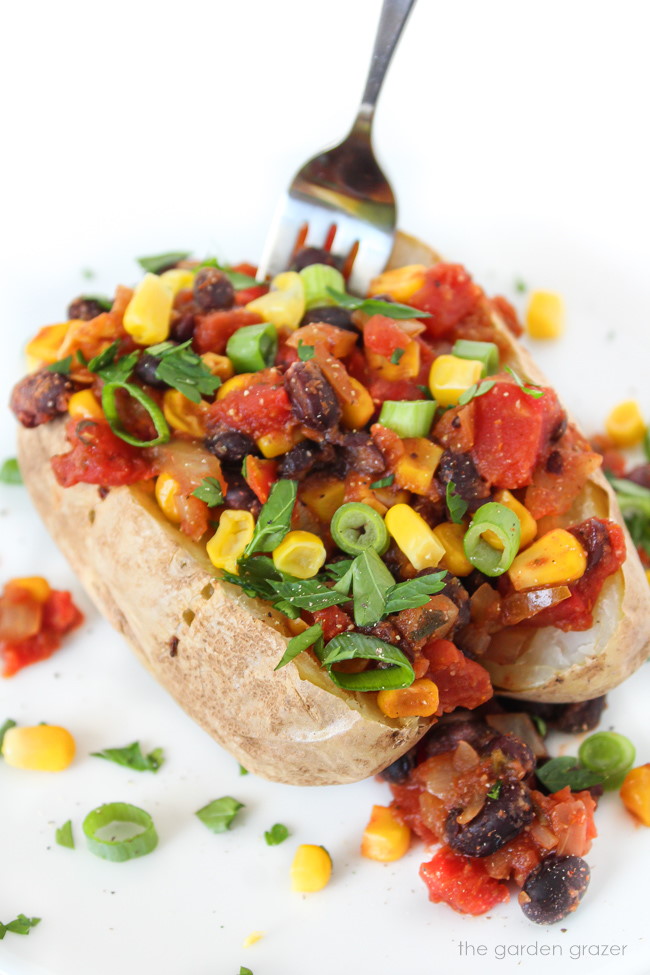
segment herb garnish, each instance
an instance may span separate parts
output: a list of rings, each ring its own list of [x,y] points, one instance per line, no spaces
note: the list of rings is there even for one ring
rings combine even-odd
[[[354,559],[352,566],[352,582],[354,601],[354,618],[357,626],[363,626],[370,625],[379,621],[386,611],[386,596],[395,583],[392,575],[380,557],[374,549],[367,548]]]
[[[191,494],[204,502],[210,507],[215,507],[223,504],[224,500],[223,491],[220,482],[214,477],[205,477],[202,482]]]
[[[204,825],[214,833],[222,833],[227,831],[231,826],[239,810],[244,808],[244,804],[229,796],[226,796],[215,800],[198,810],[195,814],[201,821]]]
[[[0,483],[11,485],[23,485],[23,480],[18,464],[17,459],[13,458],[9,458],[4,461],[0,468]]]
[[[299,339],[297,351],[298,356],[301,361],[307,361],[313,358],[315,354],[315,348],[313,345],[309,345],[305,343]]]
[[[137,741],[129,745],[121,748],[110,748],[91,754],[92,757],[98,757],[129,768],[136,771],[146,771],[157,772],[164,761],[163,748],[157,748],[148,754],[143,756],[139,742]]]
[[[248,775],[249,773],[248,771],[243,765],[239,764],[239,775],[242,776]]]
[[[67,820],[61,827],[56,829],[55,834],[55,839],[57,844],[67,848],[74,849],[75,847],[72,829],[72,825],[71,820]]]
[[[50,364],[46,367],[48,371],[62,375],[69,375],[73,357],[74,356],[70,355],[69,356]]]
[[[164,253],[159,255],[137,258],[138,264],[146,271],[151,273],[158,274],[186,259],[190,256],[191,252],[182,251]]]
[[[261,509],[255,528],[253,537],[244,552],[244,556],[248,556],[258,551],[268,552],[273,550],[280,544],[291,528],[291,517],[297,495],[297,481],[284,479],[273,483],[268,499]]]
[[[531,719],[536,728],[537,731],[542,738],[546,737],[548,730],[547,722],[542,718],[538,715],[534,714],[530,714]]]
[[[374,490],[383,488],[388,487],[392,485],[394,480],[394,474],[391,474],[374,482],[370,484],[370,488]]]
[[[343,689],[362,691],[375,691],[385,689],[397,689],[410,686],[415,678],[413,669],[408,659],[400,649],[375,637],[355,632],[341,634],[333,638],[318,655],[333,682]],[[382,667],[357,673],[349,673],[333,670],[333,664],[351,659],[362,659],[380,662]]]
[[[456,524],[461,524],[468,508],[468,503],[457,493],[455,482],[451,480],[447,483],[446,492],[446,505],[452,522]]]
[[[284,667],[303,651],[314,645],[318,646],[322,646],[323,632],[320,624],[315,624],[289,640],[284,655],[273,670],[278,670]]]
[[[290,834],[288,828],[283,824],[277,823],[272,826],[270,830],[265,831],[264,835],[266,842],[269,846],[279,845],[287,839]]]
[[[375,299],[365,299],[357,298],[327,286],[327,291],[338,306],[343,307],[351,311],[357,310],[369,315],[380,314],[393,319],[402,320],[414,318],[426,318],[431,317],[430,313],[421,310],[407,305]]]
[[[475,398],[482,396],[491,390],[495,384],[496,380],[485,380],[478,384],[474,384],[471,386],[461,394],[458,400],[458,405],[465,405]]]
[[[571,791],[580,791],[602,783],[605,775],[589,770],[583,767],[577,758],[569,756],[562,756],[550,760],[536,770],[536,775],[540,782],[553,794],[568,785]]]
[[[534,398],[539,398],[543,396],[545,391],[537,387],[529,386],[525,385],[523,380],[519,376],[510,366],[506,366],[504,371],[509,373],[524,393]]]
[[[314,579],[296,580],[271,581],[270,584],[275,593],[295,607],[313,612],[317,610],[328,608],[348,601],[348,597],[344,594],[333,589]]]
[[[115,359],[120,347],[120,342],[116,341],[90,360],[86,360],[80,350],[76,353],[78,360],[91,372],[97,375],[107,383],[115,382],[126,383],[139,359],[139,351],[135,351],[119,359]]]
[[[390,363],[394,365],[398,365],[400,361],[405,352],[405,348],[397,347],[393,352],[390,358]]]
[[[188,399],[196,404],[200,403],[202,395],[211,396],[221,384],[221,379],[212,374],[201,358],[190,348],[191,340],[179,345],[168,342],[164,342],[146,349],[148,354],[160,359],[156,372],[156,378],[177,390]]]
[[[7,932],[15,933],[21,935],[28,935],[31,929],[40,923],[41,919],[37,917],[29,918],[20,913],[15,920],[6,924],[0,922],[0,940],[3,940]]]
[[[493,799],[498,799],[501,793],[502,783],[500,779],[498,779],[487,792],[487,797]]]
[[[437,573],[433,573],[403,582],[394,585],[387,593],[384,614],[388,615],[407,609],[417,608],[428,603],[430,596],[443,590],[444,584],[442,580],[446,574],[445,570]]]

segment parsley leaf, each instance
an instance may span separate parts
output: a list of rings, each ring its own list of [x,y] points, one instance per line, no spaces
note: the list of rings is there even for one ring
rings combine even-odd
[[[395,581],[392,575],[375,550],[367,548],[354,559],[352,567],[352,582],[354,601],[354,618],[357,626],[365,626],[378,622],[386,612],[386,600],[388,592],[395,586]]]
[[[280,544],[291,528],[291,518],[297,495],[297,481],[283,479],[273,484],[267,501],[263,506],[258,517],[253,537],[245,550],[244,555],[248,556],[258,551],[270,552]]]
[[[223,265],[215,258],[208,258],[199,264],[197,270],[204,267],[213,267],[221,271],[230,281],[233,287],[237,290],[242,290],[254,287],[259,287],[264,284],[255,278],[234,270],[228,265]]]
[[[202,482],[191,494],[204,502],[210,507],[214,507],[224,504],[224,498],[220,482],[215,477],[205,477]]]
[[[167,341],[146,349],[148,354],[160,359],[155,375],[159,379],[177,390],[188,399],[196,404],[200,403],[202,395],[211,396],[221,384],[221,379],[212,374],[201,358],[190,348],[191,340],[177,346]]]
[[[488,392],[495,384],[495,380],[486,380],[478,384],[474,384],[471,386],[461,394],[458,400],[458,405],[465,405],[473,399],[483,395]]]
[[[315,347],[312,345],[308,345],[299,339],[297,351],[298,356],[301,361],[307,361],[313,358],[315,354]]]
[[[164,253],[159,255],[137,258],[137,262],[145,271],[156,274],[160,274],[165,270],[188,258],[192,252],[184,251],[177,251]]]
[[[264,835],[266,842],[269,846],[273,846],[278,845],[285,841],[290,836],[288,828],[283,824],[277,823],[272,826],[270,830],[265,831]]]
[[[398,365],[401,359],[404,354],[405,350],[404,348],[398,347],[393,352],[390,358],[390,363],[394,365]]]
[[[240,970],[239,975],[253,975],[253,973],[249,968],[242,966],[240,966]]]
[[[29,918],[20,913],[15,920],[5,924],[0,921],[0,940],[4,939],[6,933],[9,932],[21,935],[28,935],[31,929],[40,923],[41,919],[37,917]]]
[[[130,377],[140,355],[139,351],[135,351],[119,359],[115,359],[120,347],[120,341],[115,341],[99,354],[87,361],[81,352],[77,351],[77,359],[91,372],[99,376],[106,382],[116,382],[125,383]]]
[[[0,727],[0,753],[1,753],[4,737],[7,731],[12,728],[16,726],[16,721],[12,719],[7,719]]]
[[[583,767],[577,758],[569,756],[562,756],[550,760],[536,770],[536,775],[540,782],[552,793],[556,792],[568,785],[571,791],[580,791],[602,783],[604,776]]]
[[[195,813],[204,825],[214,833],[222,833],[227,831],[231,826],[239,810],[244,808],[244,804],[229,796],[225,796],[209,803]]]
[[[487,797],[493,799],[498,799],[500,795],[502,786],[502,782],[498,779],[488,791],[487,793]]]
[[[447,484],[446,489],[446,503],[452,523],[461,524],[468,507],[468,503],[456,493],[456,485],[451,479]]]
[[[109,748],[96,753],[91,753],[91,757],[98,757],[129,768],[135,771],[146,771],[157,772],[163,763],[164,759],[162,747],[155,749],[145,756],[141,750],[140,744],[136,741],[129,745],[121,748]]]
[[[394,473],[389,475],[370,484],[370,488],[374,490],[375,489],[379,489],[391,486],[394,480]]]
[[[387,689],[395,689],[410,686],[414,679],[414,671],[408,659],[403,652],[397,647],[373,636],[353,632],[340,634],[332,639],[319,654],[322,665],[327,669],[332,680],[340,687],[351,690],[364,691]],[[376,661],[382,665],[376,669],[370,669],[354,674],[332,670],[334,663],[351,659],[363,659]]]
[[[74,849],[75,847],[72,829],[72,825],[71,820],[67,820],[61,827],[56,829],[55,834],[55,839],[57,844],[67,848]]]
[[[70,355],[63,359],[50,364],[46,367],[48,371],[62,375],[69,375],[73,357],[74,356]]]
[[[9,458],[4,461],[0,468],[0,483],[3,483],[11,485],[23,485],[23,480],[16,458]]]
[[[343,307],[351,311],[357,310],[369,315],[380,314],[393,319],[402,320],[414,318],[426,318],[431,317],[430,313],[421,310],[404,304],[376,299],[362,299],[351,296],[327,286],[327,291],[338,306]]]
[[[314,579],[300,580],[296,579],[291,581],[271,582],[272,587],[276,593],[293,606],[313,612],[346,602],[348,598],[345,594],[330,588]]]
[[[416,608],[425,605],[429,600],[430,596],[441,591],[444,587],[443,579],[447,572],[432,573],[396,584],[386,594],[385,614],[391,614],[406,609]]]
[[[354,559],[344,559],[337,562],[326,565],[325,570],[328,576],[336,581],[342,579],[351,568]]]
[[[534,398],[541,398],[544,394],[544,390],[537,387],[529,386],[525,385],[522,379],[518,375],[510,366],[505,366],[505,372],[509,373],[524,393]]]

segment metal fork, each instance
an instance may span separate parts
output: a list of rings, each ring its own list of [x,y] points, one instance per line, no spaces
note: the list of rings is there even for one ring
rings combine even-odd
[[[384,0],[362,101],[350,133],[342,143],[310,159],[298,172],[280,202],[272,223],[258,271],[258,279],[262,280],[289,267],[295,252],[305,246],[321,246],[342,258],[350,292],[365,294],[372,278],[383,272],[392,249],[396,224],[396,205],[393,190],[377,162],[371,143],[371,130],[376,105],[385,75],[400,36],[415,0]]]

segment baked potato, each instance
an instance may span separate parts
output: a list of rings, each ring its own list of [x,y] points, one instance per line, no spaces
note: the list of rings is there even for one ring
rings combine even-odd
[[[435,721],[435,715],[389,717],[377,706],[376,695],[347,691],[337,686],[311,654],[302,653],[281,669],[275,669],[294,630],[285,616],[267,602],[246,596],[238,586],[222,578],[201,544],[193,542],[163,515],[153,495],[141,486],[112,488],[103,498],[93,483],[61,488],[52,470],[51,458],[66,451],[66,421],[61,418],[29,428],[21,428],[18,439],[19,461],[25,483],[44,522],[103,615],[125,637],[143,663],[195,721],[250,771],[267,778],[292,784],[313,785],[353,782],[379,772],[413,745]],[[627,537],[628,556],[622,567],[606,580],[595,608],[593,628],[580,632],[565,632],[555,627],[518,629],[514,653],[512,637],[505,648],[498,633],[481,659],[499,692],[539,701],[560,702],[585,700],[601,695],[626,678],[648,656],[650,592],[632,544]],[[571,525],[590,516],[611,519],[623,525],[614,497],[601,473],[593,472],[573,509],[544,526]],[[492,322],[500,337],[503,360],[531,382],[544,383],[541,375],[495,311]],[[390,266],[433,264],[438,260],[433,251],[411,238],[399,234]]]

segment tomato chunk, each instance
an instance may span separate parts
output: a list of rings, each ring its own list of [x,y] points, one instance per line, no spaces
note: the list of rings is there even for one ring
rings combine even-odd
[[[466,657],[450,640],[434,639],[424,647],[423,652],[429,661],[428,677],[437,685],[440,697],[439,714],[451,712],[457,707],[476,708],[494,696],[488,672],[482,666]]]
[[[0,656],[4,660],[3,677],[10,677],[24,667],[50,657],[60,646],[62,638],[82,623],[84,619],[83,615],[74,603],[69,592],[52,590],[43,604],[41,626],[38,633],[20,641],[0,640]]]
[[[196,325],[193,337],[193,349],[200,354],[211,352],[223,355],[229,338],[241,327],[259,323],[263,320],[260,316],[243,308],[236,308],[229,310],[219,310],[196,316]]]
[[[313,619],[314,623],[319,623],[322,627],[325,644],[341,633],[345,632],[353,626],[353,622],[350,616],[336,605],[322,610],[316,610],[313,614]]]
[[[509,900],[509,892],[505,884],[490,877],[483,862],[479,859],[474,859],[459,855],[444,847],[429,862],[421,865],[419,872],[429,891],[429,899],[435,903],[444,902],[458,912],[475,916],[483,914],[498,904]]]
[[[154,466],[142,450],[126,443],[114,434],[107,423],[83,420],[72,420],[67,426],[67,436],[72,448],[69,452],[52,458],[52,467],[58,483],[64,488],[80,483],[96,484],[110,487],[127,485],[153,477],[155,473]]]
[[[249,454],[245,459],[243,469],[244,479],[263,505],[268,499],[271,487],[277,479],[278,462],[270,459],[264,460]]]
[[[423,319],[428,334],[437,339],[449,335],[460,321],[474,310],[483,294],[481,288],[475,283],[462,265],[441,262],[427,270],[425,282],[422,288],[413,295],[409,302],[410,305],[429,313],[431,317]]]
[[[374,353],[390,358],[397,349],[405,349],[410,340],[404,331],[398,326],[394,320],[382,315],[378,314],[373,316],[367,321],[363,333],[363,340],[365,348]]]
[[[277,370],[272,369],[256,374],[254,383],[244,389],[234,390],[211,406],[208,413],[210,417],[225,424],[229,427],[246,433],[256,439],[266,434],[283,429],[293,421],[290,400],[284,387],[281,375]]]

